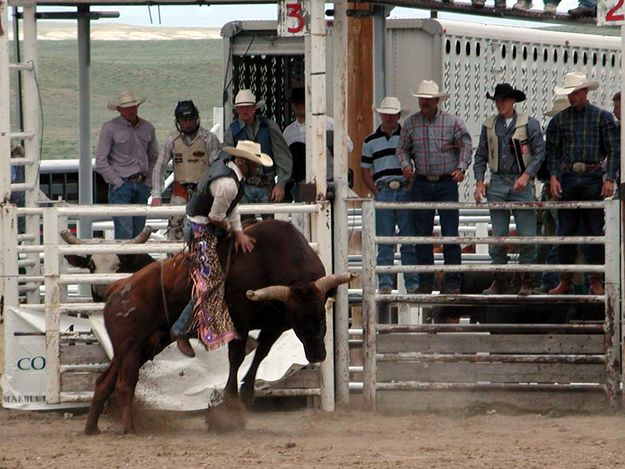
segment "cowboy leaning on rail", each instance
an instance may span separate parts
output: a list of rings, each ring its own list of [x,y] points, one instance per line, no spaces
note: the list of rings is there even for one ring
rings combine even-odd
[[[192,298],[171,330],[171,335],[182,353],[193,358],[195,354],[188,340],[187,332],[197,329],[200,341],[208,348],[216,348],[237,337],[224,298],[224,275],[218,257],[216,248],[219,236],[230,229],[234,233],[235,249],[247,253],[252,251],[255,240],[242,231],[241,221],[237,206],[244,194],[243,180],[250,174],[255,174],[259,165],[270,168],[273,163],[270,157],[262,152],[259,144],[249,141],[238,141],[236,148],[224,146],[225,155],[212,164],[202,177],[186,208],[185,241],[190,245],[190,273],[193,283],[193,291]]]

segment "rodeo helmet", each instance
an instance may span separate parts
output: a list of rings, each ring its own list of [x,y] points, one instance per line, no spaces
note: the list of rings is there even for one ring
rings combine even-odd
[[[188,134],[193,134],[198,130],[200,123],[199,112],[192,100],[188,100],[184,101],[179,101],[174,111],[176,126],[177,130]],[[195,126],[191,129],[181,129],[180,124],[181,119],[195,119]]]

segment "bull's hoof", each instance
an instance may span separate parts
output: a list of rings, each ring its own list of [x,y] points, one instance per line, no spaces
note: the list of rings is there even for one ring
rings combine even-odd
[[[227,400],[215,407],[208,409],[206,420],[208,430],[220,433],[233,431],[243,429],[246,423],[245,410],[241,404],[241,403],[236,400]]]
[[[248,388],[243,384],[240,390],[240,399],[242,403],[247,409],[251,409],[254,404],[254,390],[253,386]]]
[[[85,427],[84,433],[87,435],[91,435],[90,436],[99,434],[100,432],[99,428],[97,426],[89,426]]]
[[[135,425],[125,426],[122,432],[122,434],[127,435],[127,434],[136,435],[137,433],[136,428],[133,426]]]

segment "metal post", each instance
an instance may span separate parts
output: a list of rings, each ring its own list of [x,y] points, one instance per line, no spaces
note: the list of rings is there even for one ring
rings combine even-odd
[[[23,32],[24,38],[23,61],[32,66],[31,70],[22,74],[23,82],[23,109],[24,131],[32,137],[25,139],[25,154],[27,159],[32,160],[33,164],[25,166],[25,183],[30,186],[25,191],[25,207],[36,207],[39,188],[39,170],[41,136],[40,93],[37,79],[38,63],[37,42],[36,3],[23,5]],[[35,234],[35,238],[32,244],[39,244],[40,219],[38,215],[25,216],[26,233]],[[34,264],[26,269],[27,274],[35,274],[40,272],[39,255],[28,255],[28,259]],[[28,303],[36,303],[40,301],[39,291],[36,289],[27,293]]]
[[[371,410],[376,410],[376,327],[377,319],[375,295],[376,285],[376,276],[375,271],[376,261],[374,237],[375,215],[374,200],[364,200],[362,206],[363,227],[362,234],[362,273],[363,303],[363,348],[364,354],[363,387],[364,398],[367,405]]]
[[[306,139],[307,163],[311,160],[312,177],[316,185],[316,192],[318,197],[325,197],[326,191],[326,92],[325,21],[324,2],[320,0],[307,0],[308,10],[309,29],[306,52],[306,114],[307,130]]]
[[[342,1],[335,4],[335,10],[333,28],[333,85],[335,129],[334,134],[334,174],[335,196],[333,208],[334,232],[334,272],[346,272],[348,268],[348,240],[347,211],[348,183],[347,176],[348,172],[347,121],[347,3]],[[348,285],[344,284],[337,289],[334,326],[335,330],[335,365],[336,399],[338,404],[349,404],[349,320]]]
[[[9,46],[7,24],[8,19],[7,2],[0,2],[0,22],[3,32],[0,36],[0,109],[3,109],[0,113],[0,153],[1,157],[0,166],[0,202],[9,200],[10,196],[10,151],[11,147],[10,136],[11,126],[9,109],[11,108],[10,99]]]
[[[606,355],[608,399],[611,405],[615,406],[620,398],[621,363],[620,353],[621,347],[621,329],[619,317],[620,311],[620,216],[619,200],[605,200],[605,290],[606,298],[605,305]]]
[[[15,96],[15,111],[18,124],[18,128],[21,132],[23,129],[22,100],[22,71],[18,70],[17,73],[17,79],[15,83],[16,87]],[[13,41],[13,47],[15,64],[21,62],[21,51],[19,37],[20,25],[18,15],[18,7],[13,7],[13,18],[12,23],[14,40]]]
[[[625,238],[617,238],[620,242],[620,287],[621,285],[620,297],[621,305],[625,304]],[[622,111],[620,116],[616,116],[621,123],[620,128],[620,173],[622,182],[625,169],[625,151],[624,147],[625,139],[625,127],[622,122]],[[622,202],[625,200],[625,184],[621,183],[619,189],[618,195],[621,201],[620,206],[620,230],[621,237],[625,232],[625,203]],[[620,84],[621,96],[625,96],[625,81],[623,78],[625,75],[625,60],[621,60],[621,67]],[[625,57],[625,25],[621,25],[621,57]],[[622,318],[622,313],[619,307],[615,313],[615,319],[620,328]],[[619,337],[622,350],[621,355],[625,352],[625,338],[623,335],[623,327]],[[623,370],[619,369],[622,377]]]
[[[78,5],[78,12],[77,26],[78,34],[78,68],[79,104],[79,205],[93,205],[93,177],[91,147],[91,95],[90,86],[91,82],[90,67],[90,30],[89,5]],[[78,234],[81,239],[92,239],[92,222],[90,218],[81,218],[78,223]]]
[[[60,402],[60,288],[59,280],[60,270],[59,251],[58,247],[59,241],[59,229],[57,208],[51,207],[44,210],[43,220],[44,242],[44,261],[45,309],[46,343],[46,403],[53,404]]]
[[[334,356],[333,352],[334,348],[333,311],[332,305],[329,300],[326,304],[326,323],[327,329],[324,342],[327,353],[326,358],[321,364],[321,408],[326,411],[333,411],[335,402],[334,395]],[[331,222],[331,216],[330,203],[326,201],[319,212],[313,214],[313,221],[315,241],[318,243],[319,256],[327,273],[330,271],[332,266],[332,244],[331,234],[329,229]]]

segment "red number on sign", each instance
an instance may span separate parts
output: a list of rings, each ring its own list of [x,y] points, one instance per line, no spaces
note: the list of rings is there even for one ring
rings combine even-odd
[[[606,16],[606,21],[621,21],[625,20],[625,15],[623,14],[616,14],[616,13],[623,5],[625,0],[618,0],[616,5],[609,10]]]
[[[296,27],[287,27],[288,32],[293,33],[297,33],[302,31],[304,27],[305,22],[304,18],[302,14],[302,8],[301,4],[297,3],[286,3],[287,11],[287,16],[291,17],[296,19],[297,23]],[[620,2],[625,1],[623,0],[619,0]]]

